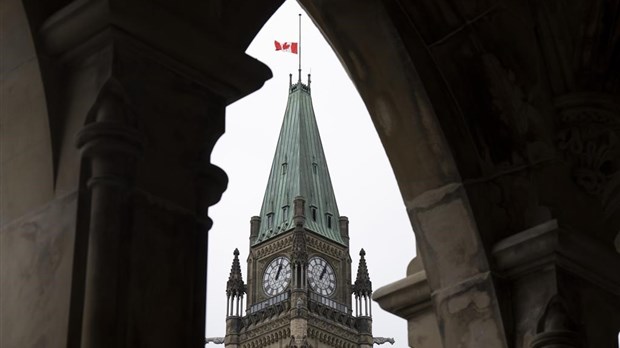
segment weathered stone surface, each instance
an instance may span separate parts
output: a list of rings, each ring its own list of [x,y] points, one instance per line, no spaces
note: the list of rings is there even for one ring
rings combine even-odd
[[[501,318],[494,288],[490,275],[486,273],[472,277],[449,288],[436,291],[432,296],[435,307],[440,333],[444,346],[449,347],[457,346],[472,347],[507,347],[506,336]]]
[[[2,311],[0,345],[4,347],[66,347],[69,317],[75,222],[77,203],[76,193],[52,201],[34,212],[3,226],[0,231],[0,290],[2,294],[0,304]]]
[[[407,320],[409,329],[408,342],[409,346],[424,348],[440,347],[442,343],[437,320],[431,301],[431,293],[426,276],[426,272],[421,267],[420,262],[420,258],[416,257],[410,264],[408,268],[407,277],[398,281],[377,289],[373,295],[373,300],[377,301],[383,309],[395,314]]]
[[[27,17],[23,7],[23,3],[18,0],[4,0],[0,9],[0,32],[2,32],[2,49],[0,52],[2,59],[0,59],[0,75],[4,76],[21,65],[28,61],[36,60],[35,50],[31,35]]]
[[[408,207],[411,218],[415,220],[418,226],[429,232],[417,240],[421,244],[423,257],[428,260],[425,264],[428,272],[436,276],[428,278],[433,290],[451,285],[455,281],[468,278],[488,269],[484,255],[484,250],[478,237],[476,231],[475,221],[468,208],[468,202],[461,187],[457,185],[448,185],[447,187],[425,193],[417,198],[415,202]]]
[[[42,205],[52,198],[53,174],[48,121],[42,84],[40,77],[38,65],[36,60],[30,59],[14,69],[2,75],[0,103],[0,164],[2,171],[0,190],[2,194],[0,198],[0,223],[5,224],[37,207]]]

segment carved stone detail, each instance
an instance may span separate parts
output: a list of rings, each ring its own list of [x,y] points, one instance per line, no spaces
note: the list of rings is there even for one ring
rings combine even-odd
[[[309,236],[312,234],[308,234],[309,238],[307,238],[307,245],[312,248],[321,251],[321,253],[331,256],[338,259],[342,259],[344,255],[344,251],[337,248],[333,246],[326,242],[320,240]]]
[[[324,319],[330,320],[338,324],[342,325],[346,327],[354,328],[355,324],[355,318],[342,312],[330,307],[315,301],[310,301],[308,307],[309,311],[313,313],[320,316]]]
[[[332,322],[332,323],[319,319],[313,316],[309,316],[309,326],[313,327],[308,330],[310,337],[317,337],[316,334],[318,332],[328,333],[340,338],[346,340],[350,342],[357,342],[359,336],[354,329],[347,328]],[[315,336],[313,336],[312,332],[315,332]]]
[[[292,234],[289,234],[278,240],[273,240],[263,246],[256,247],[252,252],[252,256],[256,258],[261,258],[280,252],[289,248],[292,243]],[[323,253],[338,259],[342,259],[346,252],[324,241],[314,238],[311,233],[308,233],[306,240],[308,247],[312,247],[314,249],[319,250]]]
[[[544,143],[544,131],[540,123],[541,115],[532,101],[532,93],[521,86],[514,71],[505,65],[493,54],[486,52],[480,56],[486,82],[488,84],[494,118],[486,121],[479,130],[485,141],[479,144],[481,156],[498,166],[504,166],[518,164],[528,161],[536,161],[546,157],[553,145]]]
[[[240,339],[243,341],[250,340],[242,345],[242,348],[250,348],[263,347],[282,340],[290,336],[290,328],[288,320],[283,318],[265,324],[240,335]]]
[[[532,341],[530,345],[531,348],[577,348],[582,346],[580,342],[579,336],[576,330],[576,326],[573,320],[570,316],[563,300],[558,296],[554,296],[547,305],[544,312],[537,325],[537,334]]]
[[[290,247],[292,240],[292,235],[288,235],[283,238],[278,240],[272,241],[263,246],[258,247],[251,252],[255,258],[262,258],[269,255],[282,251]]]
[[[555,101],[560,115],[559,123],[560,127],[557,140],[558,147],[570,162],[572,166],[572,173],[576,184],[589,194],[597,197],[603,205],[608,216],[612,214],[620,208],[620,106],[610,97],[588,94],[567,95]]]
[[[265,335],[270,332],[282,327],[289,327],[289,322],[287,317],[282,317],[266,322],[263,324],[252,327],[252,324],[246,327],[245,331],[239,336],[242,341],[260,336]]]

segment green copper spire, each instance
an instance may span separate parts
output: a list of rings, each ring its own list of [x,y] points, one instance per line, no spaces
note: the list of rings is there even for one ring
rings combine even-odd
[[[260,214],[261,220],[260,229],[252,244],[259,244],[293,228],[294,199],[298,196],[305,198],[305,228],[310,231],[346,246],[340,234],[339,213],[313,109],[310,91],[310,75],[308,75],[308,86],[302,83],[290,84],[287,105]]]

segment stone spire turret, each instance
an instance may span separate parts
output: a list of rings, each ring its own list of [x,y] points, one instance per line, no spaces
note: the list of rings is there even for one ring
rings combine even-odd
[[[372,293],[372,286],[365,258],[365,250],[361,248],[357,276],[352,288],[352,292],[355,298],[356,320],[356,326],[360,335],[359,339],[360,347],[363,348],[370,348],[373,346],[372,327],[372,311],[371,307],[372,303],[371,299]]]
[[[239,259],[239,253],[238,249],[234,249],[234,256],[226,289],[227,301],[227,306],[226,335],[224,339],[225,347],[230,348],[239,348],[239,332],[242,326],[243,300],[244,295],[246,292],[246,286],[243,281]]]
[[[372,294],[372,284],[370,279],[368,270],[365,258],[365,253],[364,249],[361,249],[360,254],[360,260],[359,262],[357,276],[352,289],[353,294],[357,297],[365,296],[370,297]]]
[[[229,279],[227,282],[227,287],[226,292],[229,297],[234,295],[241,296],[245,293],[245,285],[243,281],[240,264],[238,257],[239,253],[238,249],[234,249],[234,257],[230,272]]]

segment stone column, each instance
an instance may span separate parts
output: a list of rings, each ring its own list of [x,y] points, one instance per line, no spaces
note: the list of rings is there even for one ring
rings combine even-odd
[[[118,84],[111,82],[105,85],[91,113],[94,120],[80,131],[77,138],[77,144],[84,158],[90,165],[91,176],[87,184],[90,191],[91,200],[90,223],[88,241],[88,255],[86,269],[86,282],[84,298],[82,347],[102,347],[121,346],[122,328],[127,312],[127,286],[126,281],[128,277],[127,262],[129,257],[128,238],[128,220],[130,212],[130,194],[135,175],[135,162],[142,151],[144,144],[144,138],[135,125],[136,119],[132,113]]]
[[[242,327],[242,321],[241,317],[226,317],[226,335],[224,341],[224,346],[227,348],[238,348],[240,343],[239,337],[239,333]]]
[[[373,348],[372,323],[372,317],[356,317],[356,327],[359,333],[359,337],[358,341],[360,348]]]
[[[41,50],[45,52],[50,64],[63,73],[62,97],[55,101],[56,110],[66,112],[58,117],[79,130],[78,144],[83,154],[80,195],[69,329],[69,347],[133,347],[137,345],[152,347],[200,347],[204,345],[206,273],[208,231],[212,225],[207,209],[218,201],[227,184],[226,173],[209,162],[211,151],[224,130],[225,106],[259,88],[271,75],[267,67],[244,53],[245,47],[220,41],[211,34],[213,30],[232,33],[223,28],[190,24],[192,14],[185,9],[174,12],[160,4],[139,1],[95,0],[74,2],[50,16],[41,28]],[[216,22],[206,10],[204,23],[215,26],[234,25],[234,21]],[[194,9],[194,3],[188,4],[186,9]]]
[[[596,347],[611,346],[617,340],[618,304],[611,295],[617,291],[620,281],[617,270],[620,266],[620,260],[610,247],[601,244],[582,234],[562,228],[556,220],[550,220],[500,241],[494,246],[493,251],[497,272],[511,284],[512,308],[512,317],[514,324],[515,346],[535,348],[558,347]],[[604,264],[606,268],[597,268]]]

